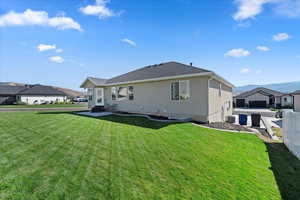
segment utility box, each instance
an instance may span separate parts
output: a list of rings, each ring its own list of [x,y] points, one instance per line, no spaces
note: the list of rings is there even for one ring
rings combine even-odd
[[[235,123],[236,119],[235,116],[227,116],[227,120],[225,120],[229,123],[233,123],[231,124]]]
[[[256,114],[258,113],[254,114],[251,114],[252,127],[260,127],[261,115],[262,114]]]

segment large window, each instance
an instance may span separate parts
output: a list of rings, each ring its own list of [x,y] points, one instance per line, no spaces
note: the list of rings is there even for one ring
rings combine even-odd
[[[179,82],[173,82],[171,85],[171,99],[174,100],[179,100]]]
[[[189,85],[189,81],[187,80],[183,80],[185,81],[180,81],[172,82],[171,85],[171,100],[178,101],[178,100],[182,101],[190,99]]]
[[[130,100],[134,100],[134,87],[132,86],[128,86],[128,99]]]
[[[92,88],[88,88],[87,91],[88,100],[91,101],[93,100],[93,89]]]
[[[117,92],[116,87],[112,87],[111,90],[111,96],[112,100],[116,100]]]
[[[119,100],[126,100],[127,98],[127,87],[118,87],[117,94],[118,101]]]

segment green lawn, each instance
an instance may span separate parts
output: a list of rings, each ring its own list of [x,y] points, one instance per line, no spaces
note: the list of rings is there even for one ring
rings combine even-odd
[[[58,113],[52,112],[44,113],[28,112],[2,113],[0,115],[0,199],[26,200],[43,199],[137,199],[197,199],[227,200],[232,199],[299,199],[299,175],[300,163],[280,144],[266,144],[255,135],[224,132],[203,128],[188,123],[176,124],[170,124],[151,121],[144,118],[111,116],[103,117],[98,119],[80,116],[62,112]]]
[[[0,108],[53,108],[70,107],[87,107],[87,104],[44,104],[42,105],[0,105]]]

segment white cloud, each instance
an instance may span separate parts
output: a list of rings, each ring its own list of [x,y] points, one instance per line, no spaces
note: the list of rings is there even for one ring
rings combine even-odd
[[[63,49],[56,49],[56,53],[60,53],[63,52]]]
[[[262,12],[264,4],[276,2],[279,0],[236,0],[234,1],[238,6],[238,10],[233,16],[234,19],[237,20],[244,20],[250,18],[254,18],[254,17]]]
[[[250,69],[248,68],[243,68],[239,71],[242,73],[249,73],[250,71]]]
[[[282,41],[287,40],[291,38],[291,36],[286,33],[279,33],[273,36],[273,38],[274,41]]]
[[[86,15],[92,15],[97,16],[101,19],[109,17],[118,16],[122,13],[121,12],[117,13],[107,7],[106,4],[110,1],[106,0],[96,0],[96,4],[94,5],[87,5],[86,7],[82,7],[79,9],[81,13],[85,14]]]
[[[234,0],[234,2],[237,6],[238,7],[237,11],[233,16],[234,19],[238,21],[244,20],[246,19],[253,18],[262,12],[265,5],[268,4],[272,4],[273,10],[277,14],[288,17],[300,17],[300,0]]]
[[[271,49],[265,46],[257,46],[257,50],[264,51],[269,51]]]
[[[38,50],[41,51],[45,51],[53,49],[56,49],[56,45],[54,43],[53,45],[39,44],[37,47]]]
[[[260,70],[256,70],[255,73],[257,74],[261,74],[262,72],[262,70],[258,69]]]
[[[62,63],[64,62],[64,59],[62,57],[58,56],[52,56],[54,57],[49,57],[49,59],[51,62]]]
[[[239,49],[235,49],[229,50],[226,54],[225,52],[225,57],[245,57],[250,55],[251,53],[248,51],[241,48],[237,48]]]
[[[274,9],[276,13],[283,16],[292,17],[299,17],[300,15],[300,1],[298,0],[284,0]]]
[[[136,46],[136,43],[133,41],[126,38],[122,39],[121,41],[133,46]]]
[[[65,29],[74,29],[80,31],[82,31],[80,24],[75,21],[71,18],[62,16],[59,16],[51,18],[48,17],[48,13],[45,11],[34,11],[30,9],[28,9],[22,13],[17,13],[13,11],[9,12],[8,13],[1,16],[0,17],[0,26],[45,26],[54,27],[58,29],[64,30]]]

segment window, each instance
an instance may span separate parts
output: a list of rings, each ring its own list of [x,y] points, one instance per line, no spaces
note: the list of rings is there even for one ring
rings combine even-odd
[[[219,84],[219,97],[223,96],[222,95],[222,86],[223,85]]]
[[[173,82],[171,85],[171,99],[174,100],[179,100],[179,82]]]
[[[111,96],[112,100],[116,100],[116,94],[117,90],[116,92],[116,87],[112,87],[111,90]]]
[[[93,89],[92,88],[88,88],[87,93],[89,102],[90,101],[92,101],[93,97]]]
[[[128,86],[128,99],[130,100],[134,100],[134,87],[132,86]]]
[[[117,95],[118,100],[122,101],[120,100],[126,100],[127,98],[127,87],[118,87],[117,93],[118,97]]]
[[[185,101],[183,100],[188,100],[190,98],[189,87],[189,81],[187,80],[183,80],[185,81],[180,81],[172,82],[171,85],[171,100],[177,101],[180,100]]]
[[[287,102],[287,98],[285,96],[284,101],[285,102]]]

